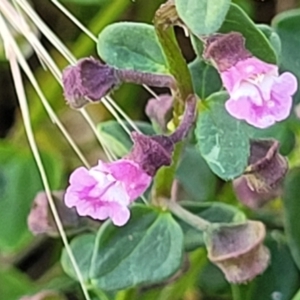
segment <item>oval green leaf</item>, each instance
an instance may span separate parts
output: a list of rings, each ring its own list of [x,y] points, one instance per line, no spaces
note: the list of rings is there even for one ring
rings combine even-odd
[[[106,222],[100,229],[95,239],[90,235],[84,235],[73,240],[71,244],[72,249],[86,280],[88,280],[94,288],[109,291],[123,289],[141,284],[146,284],[158,282],[167,278],[176,272],[181,265],[183,252],[183,234],[181,228],[168,212],[164,212],[143,205],[135,204],[131,210],[132,215],[129,222],[123,227],[114,227],[111,222]],[[62,264],[67,274],[76,279],[76,275],[64,250],[62,257]]]
[[[208,64],[204,61],[197,58],[189,64],[189,69],[191,74],[194,90],[199,97],[203,100],[212,94],[221,90],[222,88],[222,82],[219,74],[217,70],[212,66]]]
[[[36,164],[30,152],[20,148],[16,148],[6,144],[1,144],[0,147],[0,250],[4,252],[13,252],[18,250],[30,242],[31,236],[27,224],[27,217],[29,213],[31,205],[37,192],[44,190]],[[61,183],[62,167],[60,157],[53,156],[45,153],[42,156],[44,164],[48,172],[51,186],[54,189],[58,189]]]
[[[300,9],[294,9],[277,15],[272,21],[272,25],[278,34],[281,40],[282,47],[281,58],[281,66],[283,70],[290,71],[297,76],[299,83],[300,81],[300,54],[299,56],[300,40],[299,38],[300,34]],[[300,91],[299,88],[296,97],[298,103],[300,100]]]
[[[293,260],[290,251],[284,240],[285,238],[283,235],[279,238],[284,239],[277,241],[270,236],[266,239],[265,243],[270,251],[271,259],[270,264],[268,268],[264,273],[257,277],[253,283],[250,300],[262,300],[271,299],[290,300],[297,290],[299,286],[299,272]],[[275,236],[274,232],[273,230],[273,236]]]
[[[231,0],[221,0],[217,1],[205,0],[175,0],[176,7],[178,14],[183,21],[190,29],[194,34],[199,35],[205,35],[210,34],[215,32],[219,29],[223,22],[230,5]]]
[[[97,48],[99,56],[108,64],[120,69],[132,69],[137,71],[153,73],[168,73],[167,64],[161,48],[156,36],[155,30],[152,25],[141,23],[122,22],[118,23],[115,23],[108,26],[99,34]]]
[[[264,24],[258,24],[257,27],[266,37],[269,41],[273,48],[277,56],[277,62],[281,61],[280,60],[281,52],[282,45],[281,47],[281,40],[275,29],[274,29],[268,25]]]
[[[200,201],[205,201],[212,200],[215,196],[217,185],[217,178],[213,172],[210,169],[207,164],[204,160],[199,154],[198,149],[194,146],[189,146],[185,148],[178,167],[176,171],[176,177],[179,181],[189,196],[191,200]]]
[[[224,92],[220,92],[214,94],[205,101],[206,107],[199,114],[195,134],[198,142],[197,144],[201,154],[208,164],[212,171],[224,180],[230,180],[242,174],[247,164],[250,148],[248,135],[244,129],[244,124],[242,121],[235,119],[228,114],[224,106],[224,102],[228,99],[228,94]]]
[[[300,191],[300,168],[296,168],[289,172],[285,181],[284,188],[283,200],[285,215],[285,232],[287,236],[289,246],[293,257],[295,262],[300,270],[300,217],[299,219],[300,213],[299,197]]]

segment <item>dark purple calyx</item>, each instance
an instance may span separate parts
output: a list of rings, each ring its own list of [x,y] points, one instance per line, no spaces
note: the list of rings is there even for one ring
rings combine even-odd
[[[77,65],[67,67],[63,72],[62,78],[64,89],[64,94],[67,101],[72,108],[80,108],[90,102],[100,101],[102,97],[103,97],[110,93],[114,88],[120,84],[120,81],[117,76],[115,69],[107,65],[103,64],[99,61],[92,58],[85,58],[78,61]]]
[[[159,135],[153,136],[148,136],[134,132],[133,132],[131,137],[134,143],[134,145],[131,151],[126,158],[132,160],[138,164],[149,176],[154,176],[160,167],[164,166],[169,166],[172,161],[172,155],[174,148],[174,144],[168,136]]]
[[[216,67],[221,72],[225,71],[238,63],[239,61],[244,60],[252,56],[252,55],[245,47],[245,39],[241,33],[235,32],[231,32],[227,34],[215,34],[208,37],[204,39],[205,48],[203,55],[204,59],[211,60]]]
[[[249,181],[252,188],[258,191],[272,190],[277,187],[283,180],[288,170],[288,163],[286,158],[279,154],[279,141],[272,139],[267,140],[251,140],[250,149],[249,165],[245,173],[246,176],[251,175],[255,177],[254,182]]]
[[[233,187],[238,198],[247,206],[253,209],[259,208],[271,200],[281,195],[281,186],[284,178],[288,170],[288,163],[286,158],[279,154],[279,142],[273,139],[269,139],[267,140],[251,140],[250,149],[249,165],[243,175],[233,181]]]
[[[160,167],[165,166],[169,166],[172,162],[172,154],[174,149],[174,145],[179,142],[183,140],[187,135],[192,127],[195,119],[196,113],[196,109],[197,99],[195,95],[190,95],[186,101],[186,106],[184,114],[182,121],[176,130],[170,136],[160,135],[148,136],[135,132],[133,132],[131,137],[134,143],[134,145],[130,153],[125,158],[132,160],[138,164],[149,176],[154,176]]]

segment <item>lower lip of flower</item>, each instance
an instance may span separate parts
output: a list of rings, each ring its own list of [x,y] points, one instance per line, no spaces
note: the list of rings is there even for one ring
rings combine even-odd
[[[275,106],[275,102],[271,100],[268,100],[267,102],[267,106],[270,108],[274,107]]]

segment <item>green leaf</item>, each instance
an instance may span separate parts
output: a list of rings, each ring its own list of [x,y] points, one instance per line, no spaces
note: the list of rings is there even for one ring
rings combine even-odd
[[[299,290],[296,295],[291,299],[293,300],[300,300],[300,290]]]
[[[84,234],[72,240],[71,244],[71,248],[74,256],[75,257],[80,271],[84,280],[88,283],[89,277],[89,271],[91,263],[91,260],[95,243],[96,238],[96,234]],[[71,277],[77,281],[77,276],[70,260],[67,251],[64,249],[62,253],[61,262],[63,268],[66,273]]]
[[[9,300],[13,300],[20,299],[20,297],[29,294],[33,291],[35,287],[32,281],[23,274],[15,269],[5,269],[5,272],[4,270],[0,270],[0,291],[1,299]]]
[[[198,281],[199,287],[204,294],[215,295],[219,295],[223,294],[226,290],[230,291],[229,287],[230,287],[228,282],[227,282],[223,273],[219,268],[208,260],[205,265],[201,271],[199,275],[199,279]]]
[[[202,55],[203,55],[204,45],[203,41],[202,41],[196,36],[192,34],[190,38],[192,46],[196,55],[199,60],[203,60]],[[195,60],[196,62],[196,59]]]
[[[27,151],[21,148],[15,148],[8,145],[0,144],[0,209],[0,249],[5,252],[10,252],[15,251],[30,241],[31,236],[27,228],[27,217],[29,213],[32,202],[37,192],[44,189],[40,177],[36,164],[31,154]],[[52,189],[57,189],[61,186],[62,167],[60,157],[58,157],[44,153],[42,157],[50,182]]]
[[[285,181],[284,189],[283,200],[285,215],[285,231],[287,236],[288,242],[293,258],[299,269],[300,269],[300,217],[299,219],[300,213],[299,197],[300,191],[300,168],[296,168],[289,172]]]
[[[269,236],[265,243],[270,251],[271,257],[270,265],[266,271],[253,282],[251,297],[249,297],[249,300],[262,300],[271,299],[290,300],[297,290],[299,286],[299,281],[300,279],[298,270],[291,256],[289,249],[284,241],[277,241]],[[286,237],[282,237],[283,239]]]
[[[79,5],[101,5],[109,1],[107,0],[62,0],[62,2],[71,3],[73,3]]]
[[[202,156],[206,161],[213,172],[223,179],[228,180],[235,178],[242,174],[247,164],[249,153],[249,141],[248,136],[245,131],[243,122],[232,117],[228,114],[223,103],[228,99],[228,94],[223,92],[212,94],[203,105],[207,105],[199,114],[195,134],[198,141],[198,147]]]
[[[33,53],[33,49],[31,45],[28,41],[28,39],[18,32],[11,26],[10,25],[9,29],[14,39],[18,45],[21,51],[25,58],[29,58]],[[28,24],[30,28],[32,33],[36,36],[37,36],[39,35],[39,31],[37,27],[34,22],[32,22],[25,14],[24,17],[26,21],[26,24]],[[5,61],[7,60],[5,51],[5,47],[1,38],[0,41],[0,61]]]
[[[220,27],[225,17],[230,5],[231,0],[221,0],[217,1],[205,0],[200,1],[198,0],[175,0],[176,7],[178,14],[183,21],[190,29],[195,35],[207,35],[216,32]]]
[[[190,201],[182,201],[181,204],[184,208],[196,215],[204,219],[213,223],[231,223],[240,222],[246,220],[245,214],[233,206],[223,203],[213,202],[197,203]],[[191,226],[187,224],[182,221],[179,221],[179,225],[180,224],[184,233],[185,248],[188,252],[196,249],[196,248],[204,246],[203,233]]]
[[[281,40],[282,47],[281,62],[281,66],[283,70],[287,70],[293,72],[297,77],[299,83],[300,77],[300,58],[299,54],[300,42],[299,38],[300,34],[300,29],[299,25],[300,21],[300,9],[296,9],[278,14],[272,21],[272,25],[278,34]],[[296,96],[299,103],[300,100],[300,91],[299,88]]]
[[[246,48],[255,56],[267,62],[275,64],[277,63],[277,55],[275,51],[269,41],[263,33],[259,30],[255,24],[240,7],[232,3],[222,26],[219,31],[223,33],[233,32],[231,31],[240,32],[246,39]]]
[[[281,61],[280,60],[281,52],[282,45],[281,47],[281,40],[279,36],[275,30],[271,27],[265,24],[259,24],[257,25],[256,25],[259,30],[261,30],[266,37],[269,41],[273,48],[277,56],[277,62]]]
[[[117,121],[113,120],[108,121],[97,124],[97,128],[102,138],[105,145],[109,146],[109,148],[117,157],[121,157],[127,154],[132,146],[132,142],[128,134]],[[135,122],[135,124],[141,132],[147,135],[152,135],[155,133],[153,129],[152,125],[146,122],[140,122]],[[128,122],[124,121],[125,126],[131,131],[132,130]]]
[[[217,70],[212,66],[197,58],[193,62],[189,64],[189,67],[193,82],[194,90],[199,97],[203,100],[212,94],[222,89],[222,82]]]
[[[180,300],[187,299],[188,295],[192,289],[193,291],[199,279],[198,276],[199,273],[207,259],[206,250],[203,248],[188,254],[187,259],[189,263],[189,267],[184,270],[176,280],[173,280],[167,284],[162,285],[149,289],[144,289],[143,291],[139,291],[135,297],[122,298],[122,299],[117,298],[116,300]],[[193,298],[195,300],[198,298]]]
[[[120,69],[132,69],[137,71],[153,73],[168,73],[167,64],[160,46],[157,39],[154,27],[148,24],[128,22],[122,22],[108,25],[99,35],[97,47],[99,56],[108,64]]]
[[[78,237],[71,242],[72,249],[86,280],[96,289],[100,289],[108,291],[123,289],[141,284],[146,284],[158,282],[167,278],[176,272],[181,265],[183,245],[183,234],[179,225],[175,222],[170,213],[160,211],[156,209],[136,204],[131,209],[132,214],[129,222],[123,227],[114,227],[111,222],[106,222],[100,229],[95,239],[90,235],[86,235]],[[64,250],[62,257],[62,264],[65,272],[75,279],[76,279],[74,271]]]
[[[212,173],[210,169],[202,157],[200,156],[198,151],[195,146],[191,146],[185,148],[184,152],[177,170],[176,173],[176,177],[179,181],[187,193],[193,199],[199,201],[204,201],[211,200],[215,196],[216,190],[217,180],[216,176]]]

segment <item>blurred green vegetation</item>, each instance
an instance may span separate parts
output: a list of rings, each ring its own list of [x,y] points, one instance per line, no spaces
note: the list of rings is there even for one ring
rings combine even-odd
[[[62,245],[58,239],[49,244],[49,238],[33,237],[27,228],[26,216],[29,211],[34,195],[42,188],[39,175],[29,149],[21,118],[16,105],[17,101],[11,82],[8,66],[5,62],[1,62],[0,89],[0,130],[3,140],[0,144],[0,300],[18,300],[22,295],[34,293],[43,289],[56,289],[67,295],[68,299],[79,299],[80,291],[76,282],[65,276],[58,261]],[[282,205],[275,202],[272,206],[257,213],[253,213],[241,207],[234,196],[230,185],[221,181],[210,171],[205,162],[194,156],[194,147],[186,149],[183,163],[179,167],[176,175],[192,201],[198,198],[202,201],[213,200],[217,193],[220,201],[235,205],[253,218],[265,220],[271,229],[267,243],[270,247],[273,259],[272,267],[263,275],[247,286],[247,291],[242,287],[239,292],[242,300],[267,300],[268,295],[273,295],[272,300],[290,300],[299,288],[299,272],[296,267],[282,232]],[[125,300],[198,300],[231,300],[231,288],[225,280],[220,271],[208,262],[204,249],[199,249],[186,254],[189,258],[189,267],[180,275],[178,280],[172,279],[165,283],[139,289],[131,289],[108,295],[108,299]],[[51,122],[32,87],[25,78],[27,96],[29,101],[32,124],[53,189],[62,189],[66,187],[68,174],[81,163],[55,125]],[[68,8],[96,37],[107,24],[118,21],[134,21],[152,23],[154,12],[164,0],[138,0],[72,1],[63,1]],[[30,56],[28,60],[40,85],[48,100],[92,165],[104,155],[92,132],[78,112],[70,110],[63,97],[61,87],[49,72],[45,71],[40,65],[36,56]],[[33,0],[33,5],[39,14],[68,47],[77,59],[86,56],[97,56],[96,44],[71,22],[49,1]],[[140,87],[127,83],[112,95],[121,107],[133,120],[146,120],[144,113],[145,102],[151,95]],[[113,118],[102,105],[88,107],[89,112],[96,123],[106,121]],[[69,64],[45,38],[40,38],[61,69]],[[190,62],[195,57],[190,44],[179,29],[178,38],[184,54]],[[243,8],[252,19],[256,16],[256,1],[246,0],[233,0]],[[196,163],[203,166],[204,174],[193,170],[193,180],[203,183],[203,187],[192,184],[187,179],[190,174],[189,167]],[[293,128],[299,144],[300,130],[294,124],[294,120],[290,120],[289,130]],[[298,155],[291,153],[291,165],[297,165],[300,160]],[[282,67],[287,68],[294,62],[287,59]],[[291,146],[286,146],[287,150],[294,147],[294,139]],[[101,131],[109,130],[103,125]],[[293,215],[294,223],[298,216]],[[295,204],[289,211],[297,208]],[[219,87],[218,77],[215,84]],[[117,148],[116,152],[125,150]],[[251,288],[252,294],[247,296]]]

